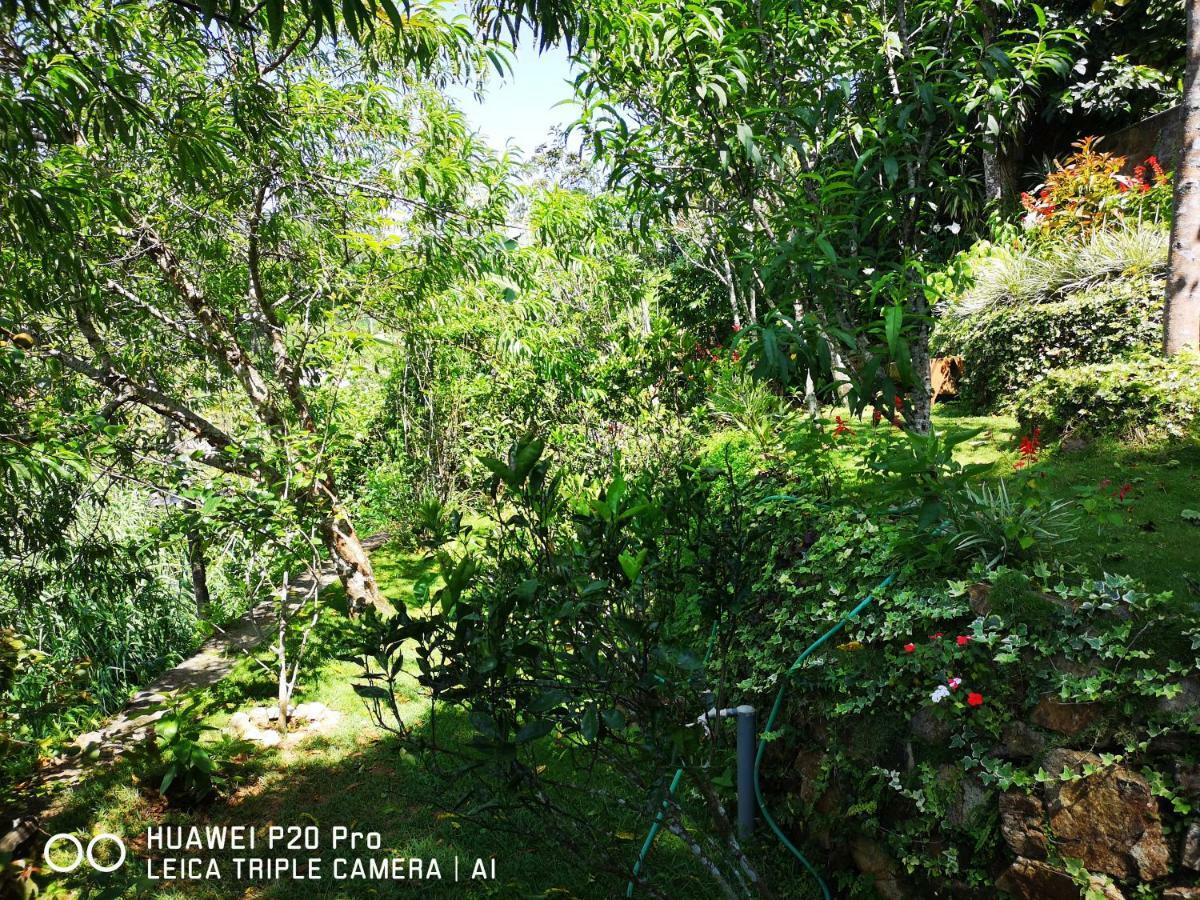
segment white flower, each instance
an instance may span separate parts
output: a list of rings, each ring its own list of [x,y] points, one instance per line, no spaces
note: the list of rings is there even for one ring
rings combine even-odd
[[[961,678],[957,677],[951,677],[948,682],[949,688],[952,690],[956,690],[960,687],[962,682]]]
[[[932,702],[939,703],[950,696],[950,689],[943,685],[935,689],[931,696]]]

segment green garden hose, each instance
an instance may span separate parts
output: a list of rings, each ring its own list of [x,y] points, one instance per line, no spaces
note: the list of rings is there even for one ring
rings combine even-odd
[[[764,735],[770,732],[781,709],[787,682],[786,678],[799,669],[805,660],[873,601],[875,593],[887,588],[895,578],[894,572],[882,582],[862,601],[836,624],[805,649],[786,672],[763,730]],[[766,741],[760,739],[754,765],[754,786],[758,807],[764,819],[780,841],[800,862],[817,882],[826,900],[831,900],[831,893],[819,872],[792,842],[784,834],[770,814],[762,794],[760,779],[760,768],[766,745]],[[675,773],[662,804],[642,846],[626,889],[626,897],[631,898],[634,892],[635,882],[662,824],[666,810],[682,779],[684,768],[680,766]],[[708,662],[717,634],[717,623],[714,622],[704,660]],[[789,499],[781,495],[778,499]]]
[[[873,601],[875,593],[888,587],[896,576],[893,572],[851,611],[803,651],[789,669],[782,682],[763,730],[764,736],[770,732],[779,714],[787,684],[787,678],[801,667],[804,661]],[[761,790],[760,767],[768,741],[760,739],[754,765],[754,785],[759,812],[779,840],[816,880],[826,900],[832,900],[830,890],[818,871],[797,847],[788,839],[770,814]]]

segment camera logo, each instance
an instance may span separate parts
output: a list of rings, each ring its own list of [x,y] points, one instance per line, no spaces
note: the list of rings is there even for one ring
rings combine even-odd
[[[127,853],[125,845],[121,838],[111,833],[101,833],[96,835],[89,841],[85,850],[80,840],[74,835],[66,833],[52,835],[46,842],[43,853],[46,864],[54,871],[60,873],[70,873],[79,867],[85,858],[92,870],[103,873],[112,872],[124,864]],[[107,840],[115,844],[120,852],[116,862],[104,866],[97,861],[95,854],[96,846]],[[56,844],[66,843],[74,846],[76,855],[73,862],[68,865],[60,865],[51,858],[51,852]]]

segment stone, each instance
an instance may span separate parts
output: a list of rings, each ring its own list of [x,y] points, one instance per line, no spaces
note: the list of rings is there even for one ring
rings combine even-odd
[[[1014,721],[1006,725],[1002,734],[1001,744],[998,751],[1001,756],[1010,759],[1032,759],[1041,756],[1045,749],[1045,737],[1033,727],[1027,723],[1019,721]]]
[[[1040,699],[1031,716],[1033,723],[1045,729],[1067,736],[1075,736],[1093,723],[1100,713],[1100,706],[1095,703],[1066,703],[1051,695],[1045,695]]]
[[[950,723],[938,717],[932,706],[923,706],[910,718],[910,728],[914,736],[928,744],[943,745],[949,740],[952,729]]]
[[[1190,799],[1200,800],[1200,765],[1188,765],[1176,761],[1175,768],[1175,779],[1177,792]]]
[[[996,888],[1003,892],[1024,900],[1079,900],[1082,892],[1070,874],[1041,861],[1018,857],[996,882]],[[1089,896],[1100,896],[1110,900],[1125,900],[1124,895],[1114,886],[1102,879],[1093,876],[1088,887]]]
[[[1057,849],[1061,856],[1079,859],[1087,869],[1125,879],[1137,877],[1144,881],[1152,881],[1165,876],[1169,870],[1169,852],[1163,832],[1156,800],[1143,776],[1121,766],[1113,766],[1085,777],[1069,781],[1053,781],[1046,785],[1046,806]],[[1068,770],[1078,773],[1085,765],[1100,766],[1100,758],[1084,751],[1057,749],[1047,754],[1043,766],[1049,774],[1057,776]]]
[[[273,747],[279,745],[282,739],[280,732],[273,730],[265,730],[258,733],[255,739],[260,744],[265,747]]]
[[[1193,722],[1200,721],[1200,679],[1193,677],[1186,677],[1179,682],[1180,691],[1173,697],[1168,698],[1164,697],[1159,699],[1156,704],[1159,712],[1167,714],[1183,714],[1192,713],[1191,718]]]
[[[939,767],[938,774],[939,781],[945,785],[953,785],[954,791],[946,817],[947,822],[956,827],[966,827],[972,822],[977,812],[988,805],[992,795],[977,777],[963,774],[960,766],[947,763]]]
[[[967,589],[969,606],[974,613],[979,616],[987,616],[991,613],[990,594],[992,589],[991,585],[982,582],[970,585]]]
[[[1162,895],[1162,900],[1200,900],[1200,887],[1188,886],[1178,886],[1165,889]]]
[[[77,737],[72,744],[80,750],[85,753],[98,748],[102,745],[104,738],[103,732],[98,731],[83,733]]]
[[[1181,858],[1181,866],[1200,872],[1200,821],[1193,821],[1188,826],[1182,840]]]
[[[1040,798],[1015,791],[1010,791],[1000,795],[999,802],[1000,827],[1002,836],[1016,856],[1039,860],[1045,859],[1047,854],[1047,841],[1044,829],[1044,806]]]
[[[240,711],[233,714],[230,718],[228,725],[229,729],[237,734],[243,734],[253,726],[247,713]]]
[[[863,836],[855,837],[851,845],[851,856],[862,873],[873,879],[876,894],[884,900],[902,900],[909,895],[903,881],[902,871],[898,863],[889,856],[886,851],[875,842]]]

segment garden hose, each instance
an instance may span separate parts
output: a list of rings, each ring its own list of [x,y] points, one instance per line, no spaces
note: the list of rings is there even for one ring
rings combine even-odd
[[[896,576],[892,573],[834,626],[828,630],[804,650],[788,670],[780,686],[770,713],[764,726],[763,735],[769,734],[779,714],[787,684],[787,678],[801,667],[804,661],[873,601],[875,593],[888,587]],[[816,880],[825,900],[831,900],[831,892],[818,871],[804,855],[785,835],[769,812],[762,793],[760,778],[760,769],[767,742],[760,738],[754,766],[754,788],[759,810],[763,818],[779,840]]]
[[[636,879],[640,873],[646,858],[661,827],[670,801],[676,791],[684,773],[682,765],[676,770],[660,809],[657,813],[639,853],[638,857],[633,868],[631,877],[627,884],[625,897],[629,898],[633,896]],[[718,621],[714,620],[711,630],[704,658],[703,664],[707,664],[715,644],[718,631]]]

